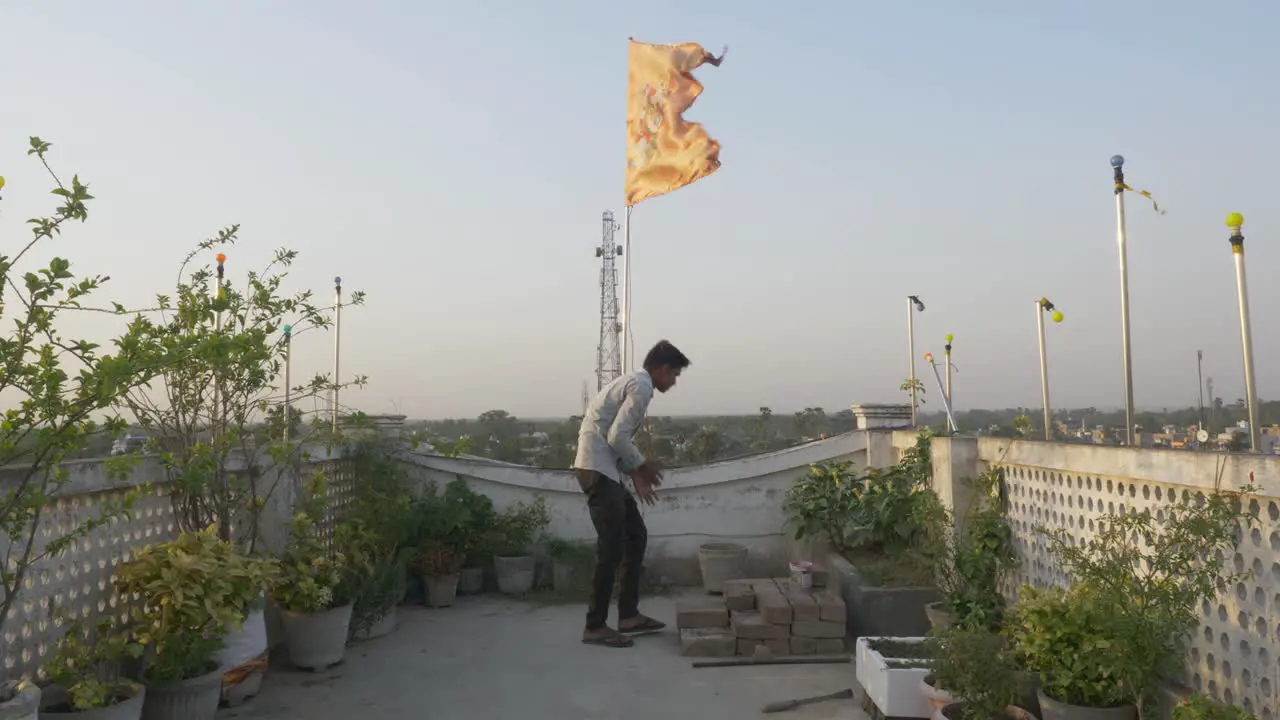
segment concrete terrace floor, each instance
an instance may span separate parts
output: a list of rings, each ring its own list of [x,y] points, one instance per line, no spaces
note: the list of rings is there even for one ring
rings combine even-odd
[[[478,720],[509,718],[560,720],[646,720],[655,719],[741,720],[745,718],[866,718],[857,699],[828,701],[774,715],[763,715],[759,709],[768,702],[830,693],[856,686],[853,664],[751,666],[692,669],[689,658],[681,657],[678,636],[674,628],[657,635],[636,638],[634,648],[614,649],[580,644],[584,608],[579,605],[535,605],[491,595],[459,598],[453,608],[400,607],[398,630],[390,635],[349,646],[345,662],[323,673],[272,670],[258,696],[239,708],[221,710],[218,720],[285,720],[319,718]],[[674,626],[676,597],[648,597],[642,603],[643,611]]]

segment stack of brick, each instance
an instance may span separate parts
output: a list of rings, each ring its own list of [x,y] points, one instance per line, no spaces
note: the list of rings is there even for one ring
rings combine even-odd
[[[730,581],[725,584],[723,598],[694,599],[682,601],[677,605],[677,623],[680,630],[683,654],[689,656],[726,657],[736,655],[753,656],[760,645],[776,656],[845,653],[846,609],[843,600],[833,591],[817,587],[811,592],[800,590],[785,579],[747,579]]]

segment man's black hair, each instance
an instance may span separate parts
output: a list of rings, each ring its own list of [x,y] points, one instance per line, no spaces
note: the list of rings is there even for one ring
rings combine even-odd
[[[683,370],[691,364],[689,359],[678,349],[667,340],[661,340],[651,348],[645,357],[643,367],[649,369],[666,366],[676,369]]]

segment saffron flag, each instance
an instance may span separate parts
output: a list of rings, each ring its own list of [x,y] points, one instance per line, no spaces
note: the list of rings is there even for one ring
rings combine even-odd
[[[672,192],[715,172],[720,166],[719,158],[720,144],[708,136],[701,124],[685,121],[682,115],[702,93],[704,87],[691,75],[692,71],[704,64],[719,66],[724,56],[715,57],[696,42],[676,45],[652,45],[630,39],[629,44],[629,80],[628,84],[626,173],[624,186],[625,204],[630,207],[650,198]]]

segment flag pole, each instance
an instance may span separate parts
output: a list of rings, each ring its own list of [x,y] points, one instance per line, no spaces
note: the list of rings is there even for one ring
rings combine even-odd
[[[1116,201],[1121,307],[1122,357],[1124,372],[1125,407],[1126,425],[1126,445],[1134,446],[1134,401],[1130,330],[1130,311],[1128,277],[1127,242],[1124,195],[1125,185],[1123,166],[1125,161],[1122,155],[1113,155],[1109,162],[1113,168],[1114,192]]]
[[[1261,452],[1258,404],[1254,367],[1254,357],[1245,267],[1244,244],[1244,237],[1241,229],[1244,222],[1243,216],[1238,213],[1230,213],[1227,218],[1226,223],[1230,230],[1230,241],[1236,272],[1238,308],[1241,328],[1245,386],[1251,451],[1256,453]]]
[[[331,430],[335,435],[338,430],[340,380],[339,382],[340,362],[340,344],[342,297],[341,276],[334,277],[335,289],[333,369]]]
[[[630,373],[634,369],[632,362],[633,346],[630,320],[631,316],[631,220],[633,205],[627,205],[624,219],[623,282],[621,317],[622,336],[622,363],[626,373]]]

